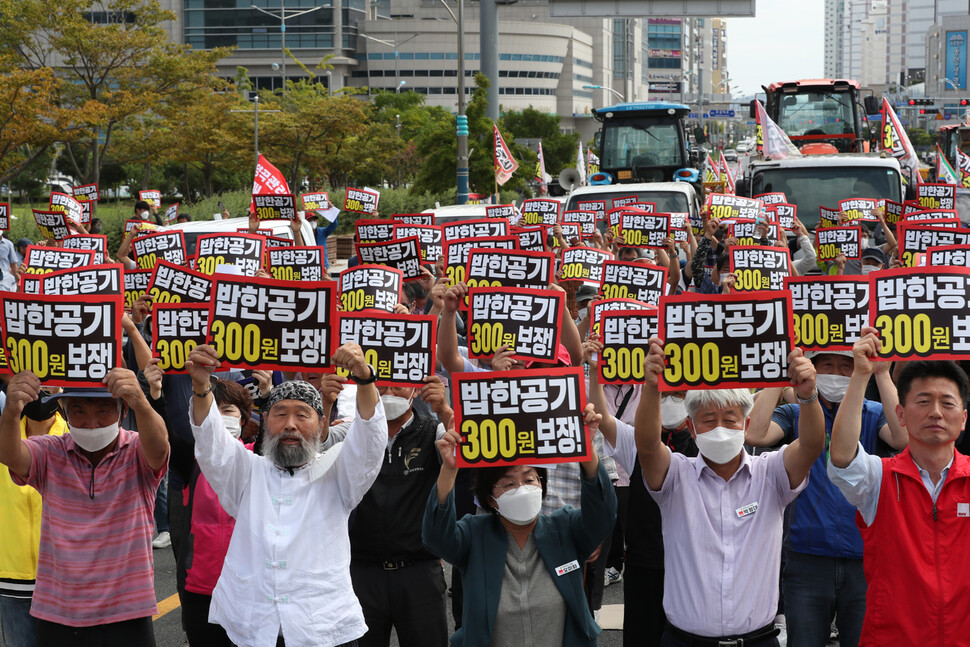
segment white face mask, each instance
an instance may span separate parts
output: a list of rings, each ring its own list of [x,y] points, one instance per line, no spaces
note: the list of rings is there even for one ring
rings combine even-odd
[[[831,403],[839,403],[843,398],[851,379],[851,377],[831,374],[818,374],[816,377],[816,387],[820,395],[826,400]]]
[[[718,276],[720,276],[720,283],[722,286],[727,278],[727,277],[731,276],[731,273],[722,273]]]
[[[234,438],[239,439],[241,435],[241,421],[239,416],[222,415],[223,422],[225,427]]]
[[[81,449],[93,453],[105,448],[119,435],[119,424],[117,421],[109,426],[92,429],[88,429],[78,428],[68,422],[68,426],[73,440]]]
[[[675,398],[671,396],[661,398],[660,412],[661,416],[662,426],[667,429],[677,429],[687,419],[687,413],[684,400]]]
[[[577,323],[581,322],[583,319],[587,317],[588,313],[588,307],[584,307],[578,310],[578,314],[576,320]]]
[[[741,452],[744,441],[744,429],[730,429],[722,427],[716,427],[704,433],[697,433],[695,439],[699,452],[710,461],[717,464],[725,464],[731,461]]]
[[[538,516],[542,502],[542,486],[523,485],[515,489],[507,491],[495,500],[499,514],[504,518],[517,525],[526,525],[532,522]]]
[[[411,399],[392,395],[382,395],[381,399],[383,403],[387,420],[395,420],[403,416],[411,408]]]
[[[883,268],[873,265],[865,265],[865,264],[861,266],[861,271],[863,275],[867,275],[871,272],[878,271]]]
[[[868,237],[865,237],[861,239],[860,244],[861,249],[867,249],[869,246],[869,241]]]

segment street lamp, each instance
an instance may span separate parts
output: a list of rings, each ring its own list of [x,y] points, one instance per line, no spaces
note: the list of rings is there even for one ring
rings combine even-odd
[[[623,95],[619,92],[611,88],[600,85],[585,85],[581,87],[584,89],[600,90],[604,90],[609,92],[615,95],[618,99],[622,101],[624,99]]]
[[[415,34],[401,41],[399,41],[396,34],[393,42],[381,39],[364,34],[358,34],[363,38],[383,44],[394,48],[395,74],[395,80],[397,87],[396,91],[399,92],[401,83],[399,77],[399,47],[404,44],[418,37],[421,34]]]
[[[259,162],[259,147],[258,143],[259,125],[259,121],[258,119],[260,112],[267,113],[277,113],[281,110],[264,110],[260,111],[259,104],[259,96],[254,94],[254,110],[230,110],[231,113],[243,113],[254,112],[254,144],[255,164],[258,168]]]
[[[280,0],[280,9],[271,11],[251,4],[250,8],[280,20],[282,70],[283,84],[283,90],[285,93],[286,69],[286,23],[287,19],[296,18],[324,8],[331,8],[330,4],[318,6],[303,10],[287,9],[285,6],[285,0]]]
[[[400,93],[401,89],[404,85],[406,85],[407,81],[402,79],[398,83],[397,87],[396,88],[396,93]]]
[[[466,104],[465,95],[464,38],[463,0],[457,0],[457,17],[445,0],[439,0],[456,24],[457,35],[458,113],[456,120],[457,173],[457,203],[461,205],[466,204],[468,199],[469,159],[467,121],[465,113]]]

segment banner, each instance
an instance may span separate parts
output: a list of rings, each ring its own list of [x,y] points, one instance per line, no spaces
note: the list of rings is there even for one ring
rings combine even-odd
[[[366,189],[348,188],[346,192],[344,207],[344,211],[373,215],[377,213],[379,199],[381,195],[377,191]]]
[[[403,274],[401,270],[383,265],[359,265],[341,272],[338,285],[342,313],[349,313],[372,309],[393,312],[395,306],[401,302],[401,293],[403,282]]]
[[[775,203],[771,204],[766,204],[765,208],[767,217],[776,221],[784,230],[793,231],[795,227],[795,222],[797,215],[797,206],[792,204],[782,203]]]
[[[147,234],[134,239],[131,244],[131,249],[138,268],[143,269],[151,269],[161,260],[167,261],[174,264],[188,266],[184,233],[181,229]]]
[[[604,263],[613,259],[613,253],[598,248],[582,247],[569,247],[563,251],[560,272],[561,281],[580,281],[585,284],[598,287],[602,281]]]
[[[256,370],[322,371],[329,372],[331,357],[336,348],[336,287],[334,282],[288,282],[220,274],[216,279],[209,308],[207,343],[213,347],[224,366]]]
[[[270,247],[267,251],[269,259],[269,271],[274,279],[290,281],[320,281],[325,280],[323,273],[323,248],[318,246],[294,246],[290,247]]]
[[[585,239],[594,237],[596,230],[597,217],[595,212],[591,211],[582,211],[574,210],[572,211],[565,211],[562,216],[562,224],[580,224],[580,236]]]
[[[392,214],[391,219],[401,224],[407,225],[424,226],[435,226],[435,219],[433,211],[432,213],[419,213],[397,214]],[[486,214],[488,208],[486,206]]]
[[[417,237],[420,249],[421,263],[427,265],[434,265],[442,254],[443,244],[443,232],[441,226],[414,224],[398,224],[395,233],[396,237],[403,238]],[[434,268],[430,269],[434,274]]]
[[[937,174],[936,181],[940,183],[946,183],[956,185],[960,184],[955,170],[943,154],[938,144],[936,145],[936,156]]]
[[[642,302],[631,299],[598,299],[590,302],[589,307],[590,334],[600,334],[600,321],[604,312],[619,310],[655,310],[655,306],[649,306]]]
[[[767,115],[764,105],[759,101],[755,101],[756,113],[756,122],[759,132],[760,145],[758,149],[765,159],[786,159],[790,157],[800,157],[801,153],[795,146],[784,131]]]
[[[867,198],[851,198],[840,201],[839,207],[842,213],[842,218],[843,222],[858,220],[874,222],[878,222],[879,219],[874,212],[878,206],[878,200]]]
[[[578,147],[576,167],[579,173],[580,177],[579,185],[582,186],[586,184],[587,180],[587,174],[586,159],[583,153],[583,146],[581,138],[578,145]]]
[[[34,218],[42,239],[49,240],[59,241],[71,235],[72,233],[68,226],[67,218],[64,212],[60,211],[43,211],[32,209]]]
[[[556,200],[550,199],[541,199],[534,198],[524,200],[521,207],[522,223],[527,226],[542,225],[554,226],[559,223],[559,216],[562,203]]]
[[[90,250],[69,250],[58,248],[29,245],[26,251],[24,263],[27,267],[26,274],[41,274],[48,273],[58,270],[77,268],[92,265],[94,260],[95,252]]]
[[[823,228],[816,228],[816,246],[819,261],[828,261],[836,259],[840,255],[844,255],[847,260],[858,260],[861,256],[861,226],[846,226],[845,227]]]
[[[921,183],[917,187],[918,204],[923,209],[956,209],[955,201],[956,189],[955,184]]]
[[[359,260],[362,264],[385,265],[401,270],[405,281],[422,277],[419,239],[415,236],[390,242],[368,243],[358,243],[356,247]]]
[[[516,209],[514,204],[505,204],[503,205],[494,205],[485,207],[486,218],[503,218],[509,221],[517,217]]]
[[[154,303],[152,309],[152,334],[151,347],[152,357],[160,359],[158,366],[168,374],[186,374],[185,362],[189,354],[195,347],[206,343],[209,311],[209,304],[197,303],[190,304],[172,302],[168,303]]]
[[[113,367],[120,366],[123,305],[121,295],[43,296],[5,292],[2,297],[3,319],[1,327],[3,348],[8,366],[8,372],[14,374],[24,371],[32,371],[45,386],[84,387],[104,387],[102,380]]]
[[[288,194],[252,194],[252,203],[255,210],[255,215],[258,220],[285,220],[292,221],[296,219],[297,215],[294,195]]]
[[[159,208],[161,205],[161,192],[158,190],[146,190],[138,192],[139,200],[146,202],[153,208]]]
[[[869,283],[867,278],[862,276],[823,276],[788,277],[785,281],[785,287],[791,291],[795,342],[805,351],[852,350],[853,345],[861,336],[861,328],[868,325],[869,295]]]
[[[519,371],[472,373],[456,373],[451,376],[451,388],[456,429],[461,439],[456,456],[458,467],[503,466],[521,464],[534,465],[586,461],[594,450],[584,423],[583,410],[586,402],[585,381],[582,367],[523,372]]]
[[[735,179],[731,171],[722,149],[720,152],[720,160],[719,158],[721,173],[721,180],[725,182],[727,193],[734,194],[735,192]]]
[[[891,152],[892,156],[898,160],[903,171],[904,177],[908,175],[911,183],[918,183],[918,158],[906,132],[902,127],[894,110],[888,99],[884,97],[882,104],[882,118],[881,131],[883,135],[880,144],[880,148]]]
[[[470,250],[474,248],[491,249],[505,249],[512,250],[518,248],[518,236],[495,236],[490,237],[454,240],[446,240],[443,246],[443,254],[445,258],[445,275],[449,280],[450,286],[465,280],[465,273]]]
[[[655,306],[659,304],[660,298],[666,294],[667,277],[668,269],[664,267],[633,262],[610,260],[604,264],[603,273],[603,279],[600,292],[605,299],[633,299],[648,305]]]
[[[303,208],[306,211],[328,210],[332,207],[327,192],[312,192],[310,193],[303,193],[300,197]]]
[[[486,218],[468,220],[442,225],[443,238],[445,242],[461,239],[500,237],[508,236],[510,227],[507,220],[496,218]]]
[[[959,185],[963,188],[970,188],[970,156],[965,153],[957,146],[956,157],[960,175]]]
[[[393,220],[377,219],[363,219],[356,221],[355,226],[357,242],[362,243],[387,242],[394,239],[396,230],[399,224]]]
[[[967,77],[967,30],[946,31],[945,67],[946,83],[951,89],[962,90],[967,89],[966,81]],[[944,86],[944,90],[949,89]]]
[[[933,267],[970,267],[970,245],[950,245],[952,246],[931,247],[927,249],[926,254],[927,261],[926,265]]]
[[[957,245],[970,245],[970,229],[925,225],[918,223],[908,224],[904,221],[897,226],[897,238],[899,253],[899,259],[904,267],[912,267],[916,265],[916,258],[918,254],[924,253],[930,248]]]
[[[511,357],[515,359],[545,363],[556,363],[560,340],[562,316],[565,305],[565,293],[546,289],[508,288],[476,288],[469,289],[468,326],[468,338],[469,358],[491,358],[502,345],[515,349]]]
[[[620,245],[663,249],[670,235],[670,214],[654,214],[631,212],[621,213],[620,226]]]
[[[22,276],[22,291],[26,294],[61,295],[70,296],[95,294],[122,295],[124,267],[120,264],[101,264],[72,269],[60,270],[48,273]]]
[[[465,281],[468,287],[507,287],[545,289],[552,283],[555,264],[555,255],[551,252],[534,252],[515,250],[473,248],[469,251],[465,275]]]
[[[184,266],[161,260],[154,268],[146,289],[153,305],[160,303],[207,303],[211,300],[212,286],[212,280],[210,276],[191,270]]]
[[[494,161],[496,181],[498,185],[504,185],[512,176],[518,167],[518,163],[512,156],[511,152],[505,143],[499,130],[497,125],[494,125]]]
[[[960,227],[960,221],[957,210],[953,209],[939,209],[937,210],[928,210],[912,212],[908,214],[904,215],[903,222],[908,223],[912,223],[919,222],[925,224],[932,224],[942,226]]]
[[[148,285],[153,275],[154,270],[137,269],[124,271],[124,300],[125,308],[130,310],[135,302],[146,293]]]
[[[148,231],[159,229],[159,226],[152,222],[147,221],[135,218],[136,219],[129,219],[125,221],[125,235],[136,229]]]
[[[98,234],[89,234],[85,235],[72,235],[65,238],[62,242],[62,249],[89,250],[94,251],[93,264],[100,265],[106,263],[107,236]]]
[[[877,359],[904,361],[913,359],[958,360],[970,357],[970,329],[967,325],[968,297],[970,290],[970,269],[955,267],[922,267],[915,269],[904,268],[874,272],[869,275],[870,289],[870,320],[879,333],[882,344],[877,349]]]
[[[218,266],[225,265],[236,266],[243,275],[254,278],[256,273],[262,266],[266,243],[265,238],[259,235],[240,233],[230,234],[218,233],[199,236],[197,240],[195,269],[206,275],[212,275],[220,271]]]
[[[540,184],[540,194],[545,195],[547,191],[547,184],[553,179],[546,172],[544,158],[541,141],[540,141],[538,145],[536,170],[534,176],[534,181]]]
[[[649,310],[626,311],[622,310],[606,311],[602,314],[600,322],[601,337],[604,347],[599,357],[599,378],[602,384],[622,384],[641,383],[645,380],[644,361],[649,349],[649,339],[657,334],[658,314],[657,309]]]
[[[787,247],[783,248],[764,246],[730,247],[729,271],[736,276],[733,292],[776,291],[784,289],[784,279],[791,275],[790,253]]]
[[[87,201],[91,201],[96,202],[100,200],[98,185],[95,183],[73,187],[72,190],[73,197],[80,202]]]
[[[339,318],[339,344],[356,343],[361,347],[366,362],[374,367],[377,377],[376,386],[396,386],[421,388],[425,385],[424,378],[436,374],[435,360],[437,317],[433,315],[367,314],[354,314],[342,313]],[[349,372],[337,368],[337,374],[347,376]]]
[[[291,194],[286,180],[282,172],[280,171],[260,153],[257,163],[252,191],[252,195],[263,194]]]
[[[788,373],[788,356],[792,348],[792,301],[790,292],[782,290],[756,294],[703,295],[691,293],[665,297],[659,307],[658,336],[664,340],[666,367],[659,388],[661,392],[689,389],[757,388],[790,385]]]

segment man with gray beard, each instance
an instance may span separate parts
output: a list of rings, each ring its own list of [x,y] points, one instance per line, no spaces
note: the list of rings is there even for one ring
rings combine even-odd
[[[283,382],[271,391],[264,405],[262,456],[253,455],[229,434],[211,395],[210,376],[221,364],[210,345],[197,346],[185,364],[192,380],[194,398],[189,414],[198,464],[226,512],[237,520],[219,580],[213,592],[209,621],[223,626],[232,642],[241,647],[294,647],[354,645],[367,629],[350,577],[350,547],[347,524],[349,516],[376,479],[386,450],[388,433],[384,410],[375,386],[376,374],[356,344],[344,344],[333,354],[332,365],[349,370],[351,380],[357,383],[357,415],[344,441],[319,454],[326,432],[323,402],[318,391],[305,381]]]

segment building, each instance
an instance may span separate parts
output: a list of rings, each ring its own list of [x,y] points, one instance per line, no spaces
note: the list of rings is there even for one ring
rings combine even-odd
[[[843,24],[844,0],[825,0],[824,10],[825,14],[824,21],[824,56],[823,65],[825,78],[845,78],[842,70]]]
[[[937,107],[958,106],[959,99],[970,98],[968,90],[968,35],[970,35],[970,15],[949,17],[943,24],[932,25],[927,35],[924,56],[927,62],[925,87],[927,96],[941,99],[937,103]],[[963,117],[964,111],[961,107],[959,114]]]

